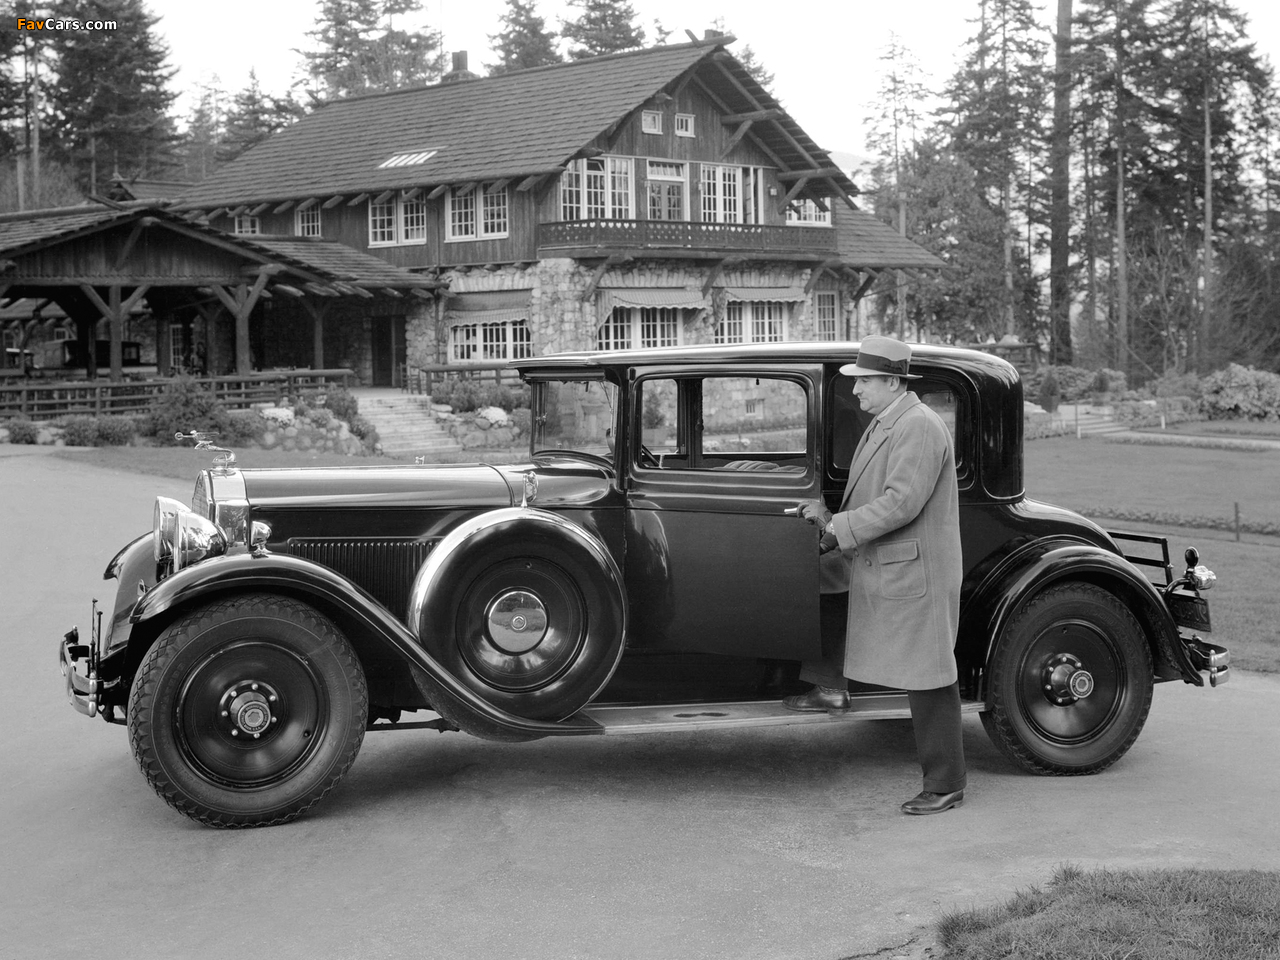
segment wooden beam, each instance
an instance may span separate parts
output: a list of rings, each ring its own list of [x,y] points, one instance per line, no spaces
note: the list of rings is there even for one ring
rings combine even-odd
[[[418,196],[422,191],[423,187],[416,187],[406,191],[402,191],[401,198],[404,200],[411,200]]]
[[[353,207],[362,203],[369,199],[370,194],[366,193],[359,193],[349,201],[346,206]]]
[[[254,216],[258,216],[272,205],[268,202],[257,205],[249,211],[249,215]]]
[[[787,182],[799,179],[824,179],[844,175],[840,168],[830,167],[795,170],[777,173],[777,179],[781,182]]]
[[[621,263],[630,258],[617,255],[611,255],[601,262],[595,269],[591,279],[580,298],[580,302],[586,302],[593,296],[604,274],[610,267]]]
[[[472,182],[465,183],[455,188],[455,196],[461,197],[469,194],[476,189],[479,184],[478,181],[470,181]]]
[[[294,205],[295,201],[293,200],[286,200],[273,209],[273,214],[280,214],[286,212]]]
[[[372,200],[372,203],[376,205],[384,204],[395,195],[396,190],[385,190]]]
[[[739,125],[737,129],[732,135],[724,148],[720,154],[720,159],[724,159],[734,148],[743,137],[750,131],[753,121],[747,120]]]
[[[297,207],[298,212],[304,211],[316,205],[319,201],[317,197],[310,197],[300,202]]]
[[[853,295],[853,301],[856,305],[860,301],[878,277],[880,272],[876,270],[871,270]]]
[[[726,103],[699,77],[695,75],[692,80],[702,92],[717,108],[727,114],[730,110]],[[788,166],[756,133],[749,133],[750,140],[773,161],[774,165],[780,168],[784,168]]]
[[[505,178],[494,182],[488,187],[489,192],[494,193],[507,187],[511,182],[511,178]]]
[[[448,191],[450,185],[446,184],[441,184],[434,188],[428,195],[428,199],[433,200],[438,198]]]
[[[305,293],[301,290],[288,284],[276,283],[272,289],[283,293],[289,296],[297,298],[305,298]]]
[[[225,207],[216,207],[208,212],[208,219],[212,220],[222,215],[227,212],[229,208]]]
[[[148,219],[155,223],[154,218],[139,218],[134,224],[124,243],[120,248],[113,267],[113,272],[119,273],[137,241]]]
[[[720,119],[725,123],[732,124],[747,121],[770,120],[784,117],[785,113],[781,109],[773,108],[766,108],[740,113],[723,115]]]
[[[244,214],[248,209],[248,204],[242,204],[232,209],[229,209],[227,215],[232,218],[238,217]]]
[[[706,280],[703,285],[701,291],[704,298],[709,294],[712,288],[721,275],[726,262],[725,258],[712,263]]]
[[[536,174],[524,178],[517,187],[517,192],[528,192],[535,189],[549,174]]]
[[[322,209],[331,209],[339,205],[345,199],[344,195],[338,194],[340,195],[335,195],[323,203]]]
[[[795,182],[781,201],[779,205],[779,213],[784,213],[787,206],[791,201],[808,183],[808,178],[803,178]]]

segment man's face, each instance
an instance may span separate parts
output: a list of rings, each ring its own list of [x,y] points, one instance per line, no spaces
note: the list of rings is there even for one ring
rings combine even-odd
[[[893,376],[857,376],[855,380],[853,391],[863,410],[873,416],[878,415],[892,403],[899,393],[900,378]]]

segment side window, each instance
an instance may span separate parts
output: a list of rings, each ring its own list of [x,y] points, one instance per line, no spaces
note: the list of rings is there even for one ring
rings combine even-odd
[[[827,439],[832,473],[847,474],[857,444],[872,418],[862,410],[853,392],[854,378],[837,375],[831,383],[827,419]],[[909,388],[914,393],[941,418],[951,433],[956,451],[958,472],[963,478],[966,468],[964,461],[964,445],[958,433],[958,426],[961,420],[960,397],[954,389],[945,382],[924,378],[910,383]]]
[[[643,446],[639,464],[642,468],[746,471],[796,475],[806,475],[813,458],[809,449],[808,396],[803,383],[781,377],[710,376],[695,378],[652,378],[640,382],[640,432]]]

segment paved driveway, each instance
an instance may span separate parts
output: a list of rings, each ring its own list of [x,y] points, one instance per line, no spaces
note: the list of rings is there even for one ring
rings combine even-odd
[[[110,596],[100,573],[117,547],[148,528],[155,494],[189,498],[190,484],[83,467],[31,450],[0,445],[0,589],[4,598],[4,662],[0,672],[0,959],[272,956],[273,960],[412,958],[614,958],[771,960],[920,955],[929,941],[925,928],[942,910],[989,904],[1049,877],[1055,866],[1280,868],[1280,821],[1273,809],[1280,786],[1280,678],[1241,674],[1220,690],[1160,685],[1148,725],[1129,755],[1102,776],[1042,779],[1015,772],[990,746],[976,716],[965,719],[972,788],[964,807],[936,818],[903,818],[896,806],[919,788],[909,724],[901,721],[655,738],[547,741],[510,746],[417,730],[370,735],[346,782],[310,816],[285,827],[231,833],[200,828],[167,808],[146,785],[130,755],[124,728],[81,717],[64,704],[54,645],[73,622],[86,626],[90,596]]]

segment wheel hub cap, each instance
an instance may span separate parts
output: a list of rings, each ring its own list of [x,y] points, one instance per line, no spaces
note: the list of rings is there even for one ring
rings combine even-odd
[[[1091,673],[1083,668],[1082,662],[1076,657],[1070,654],[1060,653],[1051,658],[1044,668],[1042,685],[1046,696],[1051,702],[1061,706],[1066,706],[1087,698],[1094,692],[1095,682]]]
[[[513,590],[502,594],[491,602],[486,612],[487,633],[493,645],[505,653],[514,655],[526,653],[538,646],[546,635],[547,613],[542,601],[533,593],[523,590]]]
[[[273,706],[279,703],[278,693],[269,685],[256,680],[247,680],[236,684],[226,690],[220,700],[220,713],[222,718],[230,724],[230,734],[234,737],[246,736],[257,740],[279,720],[273,711]]]

